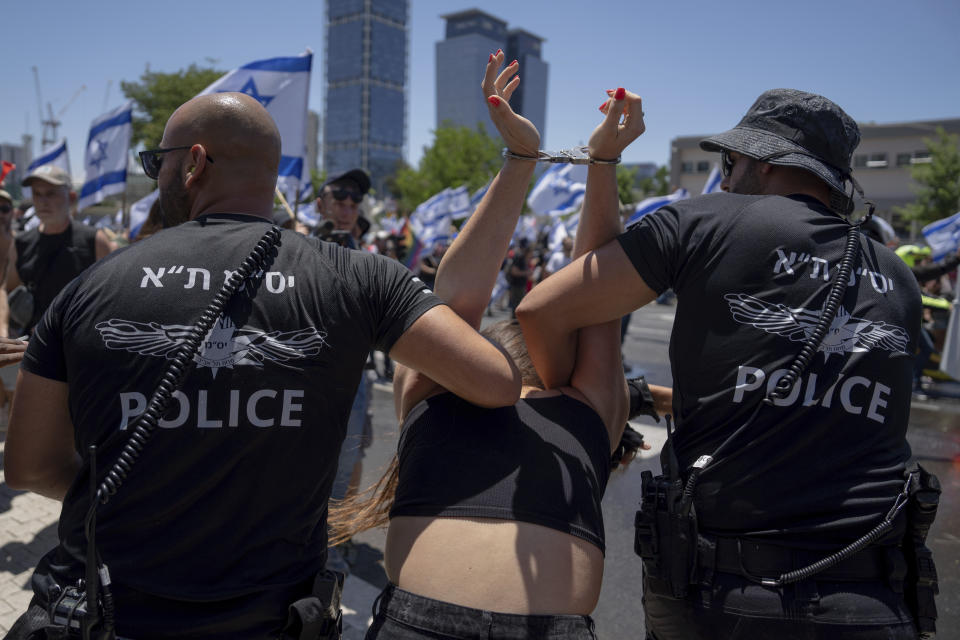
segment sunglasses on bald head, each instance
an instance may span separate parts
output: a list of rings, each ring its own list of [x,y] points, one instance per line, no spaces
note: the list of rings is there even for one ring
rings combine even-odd
[[[188,149],[192,148],[193,145],[180,146],[169,148],[160,148],[138,152],[144,172],[147,177],[156,180],[158,177],[162,164],[163,154],[174,151]],[[214,161],[211,156],[207,155],[205,159],[213,165]]]

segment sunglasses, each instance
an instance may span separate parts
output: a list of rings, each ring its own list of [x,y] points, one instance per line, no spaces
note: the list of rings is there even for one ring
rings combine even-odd
[[[333,198],[337,201],[343,201],[350,198],[353,203],[359,204],[363,199],[363,194],[358,193],[347,189],[331,189],[330,192]]]
[[[9,205],[0,205],[0,213],[6,214],[12,212],[13,208]]]
[[[735,163],[735,160],[731,158],[729,152],[724,148],[721,152],[721,170],[724,177],[730,177]]]
[[[158,177],[162,164],[162,154],[178,150],[190,149],[194,145],[188,145],[163,149],[162,148],[140,151],[139,155],[144,172],[147,177],[156,180]],[[215,162],[212,157],[207,154],[206,158],[211,164]]]

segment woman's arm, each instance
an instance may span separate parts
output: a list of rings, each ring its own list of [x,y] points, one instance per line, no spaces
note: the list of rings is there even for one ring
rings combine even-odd
[[[572,386],[582,393],[602,417],[615,448],[626,420],[628,400],[620,353],[619,318],[580,329],[567,330],[558,338],[555,328],[563,320],[555,315],[531,313],[531,309],[543,308],[523,302],[517,312],[531,355],[541,377],[548,386]],[[621,230],[615,164],[590,164],[584,203],[573,251],[574,263],[583,265],[583,260],[575,261],[615,238]],[[641,97],[621,89],[616,91],[606,105],[606,116],[590,138],[589,151],[592,158],[613,159],[619,157],[624,149],[644,131]],[[542,287],[548,293],[553,290],[552,281],[565,275],[568,266],[534,289],[530,295],[537,294]],[[543,297],[542,293],[533,300]]]
[[[519,216],[523,202],[536,162],[507,158],[474,213],[464,226],[444,256],[438,269],[434,292],[474,329],[478,329]],[[519,66],[515,61],[498,74],[504,54],[499,52],[488,59],[482,87],[491,117],[511,152],[517,155],[536,157],[541,137],[531,122],[513,112],[507,102],[520,82],[517,73]],[[441,388],[426,375],[398,366],[394,382],[396,410],[401,421],[412,407]]]

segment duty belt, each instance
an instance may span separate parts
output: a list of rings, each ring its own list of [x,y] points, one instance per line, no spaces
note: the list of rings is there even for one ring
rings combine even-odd
[[[759,576],[780,575],[808,565],[823,557],[823,551],[787,547],[744,538],[718,537],[700,534],[698,546],[699,565],[702,579],[708,581],[712,579],[712,572],[728,573],[750,578]],[[902,552],[899,548],[873,545],[865,548],[833,566],[814,575],[811,579],[826,581],[847,581],[902,580],[906,570],[906,563]]]

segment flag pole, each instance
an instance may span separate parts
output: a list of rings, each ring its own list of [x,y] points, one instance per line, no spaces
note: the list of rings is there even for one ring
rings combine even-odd
[[[288,203],[282,192],[280,191],[279,187],[275,187],[275,192],[279,199],[281,204],[288,214],[292,220],[296,221],[296,216],[294,212]]]

